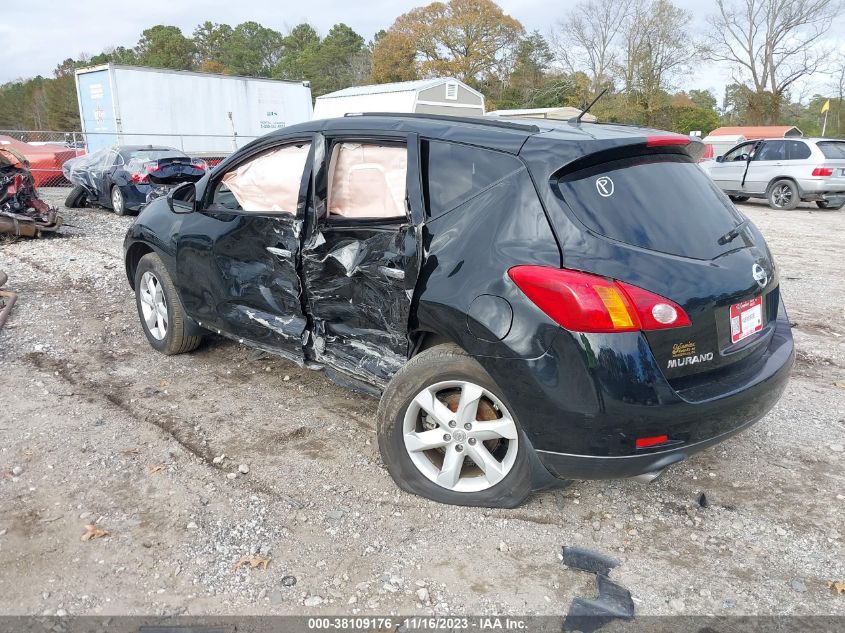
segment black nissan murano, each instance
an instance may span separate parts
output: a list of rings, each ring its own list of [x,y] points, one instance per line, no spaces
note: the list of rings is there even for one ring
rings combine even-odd
[[[379,395],[378,438],[382,460],[400,488],[449,504],[513,507],[534,491],[563,480],[654,476],[673,464],[748,427],[772,408],[785,388],[794,357],[790,327],[779,290],[778,271],[761,234],[695,164],[702,144],[688,137],[635,127],[571,122],[524,122],[415,115],[373,114],[310,122],[274,132],[237,151],[196,184],[185,184],[153,202],[139,216],[124,240],[126,269],[146,337],[154,348],[168,355],[195,350],[204,335],[221,334],[319,370],[345,386]]]

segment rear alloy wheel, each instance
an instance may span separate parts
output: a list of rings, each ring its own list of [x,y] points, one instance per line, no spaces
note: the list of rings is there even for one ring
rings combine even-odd
[[[112,208],[115,214],[121,216],[125,215],[126,211],[125,206],[125,200],[121,190],[117,185],[113,185],[111,192],[111,196]]]
[[[378,416],[379,448],[384,462],[395,481],[402,489],[443,503],[492,507],[516,507],[530,494],[529,447],[517,421],[495,384],[479,363],[452,344],[433,347],[414,357],[397,373],[383,394]]]
[[[446,489],[457,492],[477,492],[489,489],[506,477],[513,468],[518,450],[518,432],[513,419],[495,395],[475,383],[463,381],[447,381],[422,389],[406,410],[403,427],[403,436],[405,448],[412,462],[425,477]]]
[[[789,180],[779,180],[771,185],[768,192],[768,201],[771,208],[781,210],[792,210],[796,208],[800,201],[800,195],[797,187],[795,183]]]
[[[824,201],[820,200],[821,201],[816,201],[816,204],[819,209],[830,210],[838,210],[842,208],[845,202],[840,203],[835,205],[831,205],[828,201]]]

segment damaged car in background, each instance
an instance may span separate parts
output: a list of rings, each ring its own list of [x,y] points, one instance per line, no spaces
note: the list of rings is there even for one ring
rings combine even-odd
[[[90,154],[69,160],[63,164],[64,177],[74,185],[64,204],[69,208],[80,208],[86,206],[100,206],[112,209],[118,216],[130,211],[137,211],[154,199],[164,195],[176,185],[187,182],[196,182],[206,174],[207,166],[204,160],[192,158],[183,152],[169,147],[123,145],[101,149]]]
[[[401,488],[447,504],[514,507],[534,491],[566,479],[652,478],[670,466],[749,427],[774,406],[786,386],[794,358],[791,329],[780,294],[778,270],[762,235],[696,165],[703,145],[685,136],[635,127],[546,121],[534,123],[420,115],[374,114],[308,122],[274,132],[235,152],[198,183],[184,184],[149,205],[129,229],[124,243],[126,271],[145,336],[153,348],[167,355],[192,351],[206,335],[223,335],[320,370],[343,385],[381,395],[377,423],[379,449],[386,468]]]
[[[0,147],[0,234],[7,234],[24,237],[38,237],[44,232],[55,232],[63,222],[55,209],[39,198],[32,173],[25,158],[15,150],[9,147]]]

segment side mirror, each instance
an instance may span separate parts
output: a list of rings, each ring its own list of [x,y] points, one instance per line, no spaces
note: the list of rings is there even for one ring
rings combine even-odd
[[[721,163],[724,162],[724,156],[717,156],[715,159],[717,163]]]
[[[197,207],[196,198],[196,187],[194,183],[183,183],[171,190],[167,195],[167,202],[170,209],[173,213],[191,213],[195,211]]]

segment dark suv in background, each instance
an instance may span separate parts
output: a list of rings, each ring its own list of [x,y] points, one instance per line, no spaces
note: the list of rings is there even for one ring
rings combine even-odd
[[[563,479],[650,476],[754,423],[775,404],[786,384],[794,356],[791,332],[779,291],[778,272],[761,234],[695,164],[702,146],[687,137],[638,128],[593,124],[520,123],[414,115],[363,115],[305,123],[267,135],[234,154],[198,183],[184,185],[149,205],[130,228],[125,241],[126,269],[147,339],[154,348],[168,354],[191,351],[208,332],[224,335],[317,369],[345,385],[382,396],[378,416],[379,445],[385,466],[401,488],[446,503],[514,507],[532,491]]]

